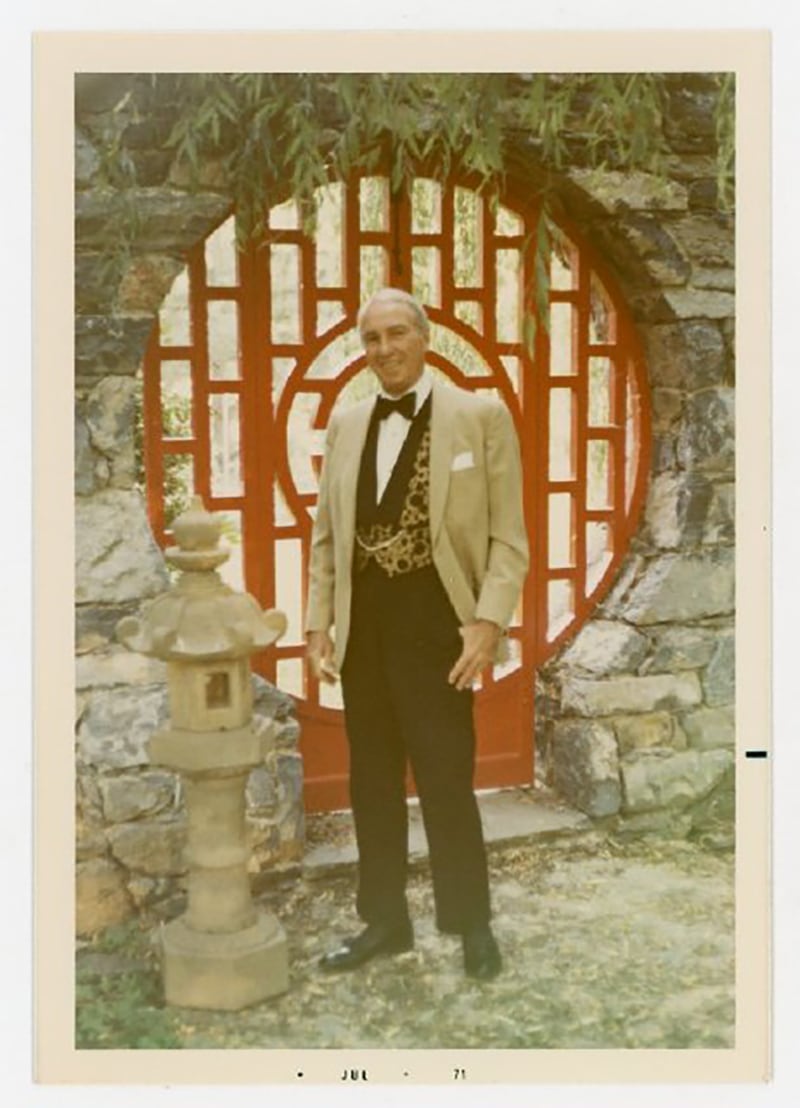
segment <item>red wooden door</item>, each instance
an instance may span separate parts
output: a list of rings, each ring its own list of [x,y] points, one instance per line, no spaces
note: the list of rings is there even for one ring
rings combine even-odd
[[[289,616],[289,631],[277,648],[254,660],[256,670],[295,697],[302,730],[306,801],[310,811],[347,807],[347,753],[338,688],[320,687],[306,667],[303,651],[304,587],[325,430],[335,405],[351,403],[375,389],[354,330],[359,303],[385,284],[410,289],[424,303],[433,327],[428,364],[459,386],[501,396],[513,414],[520,438],[525,479],[524,496],[533,562],[512,627],[510,661],[486,675],[475,702],[478,729],[477,788],[527,783],[533,780],[533,681],[535,669],[585,620],[610,583],[636,523],[648,467],[649,436],[644,369],[625,306],[598,258],[567,229],[551,226],[549,317],[536,328],[534,343],[525,342],[525,308],[536,304],[534,266],[526,246],[537,232],[539,212],[511,193],[496,207],[464,181],[444,187],[419,177],[407,193],[392,199],[385,177],[363,177],[318,190],[317,228],[305,232],[292,201],[271,210],[267,236],[238,255],[233,246],[233,217],[193,251],[183,283],[178,282],[163,308],[145,362],[145,461],[150,517],[158,540],[168,542],[170,516],[191,491],[200,492],[210,510],[224,512],[236,557],[228,571],[232,584],[248,589],[264,607],[280,606]]]

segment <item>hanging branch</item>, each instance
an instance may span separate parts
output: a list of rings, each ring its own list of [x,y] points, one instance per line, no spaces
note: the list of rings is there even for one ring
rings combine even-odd
[[[584,159],[594,168],[637,169],[662,177],[667,146],[664,138],[665,80],[660,74],[304,74],[247,73],[241,74],[155,74],[149,78],[155,92],[167,81],[178,115],[165,145],[175,152],[176,165],[188,167],[191,186],[197,188],[205,161],[217,160],[231,187],[237,214],[238,242],[266,234],[270,206],[291,196],[298,204],[305,231],[313,230],[316,211],[315,190],[333,180],[347,181],[354,172],[371,173],[388,154],[390,187],[397,194],[420,172],[442,183],[454,172],[471,176],[496,210],[519,137],[533,146],[538,163],[557,172],[570,160],[567,140],[580,141]],[[716,135],[718,200],[723,207],[732,203],[735,153],[734,74],[717,75]],[[545,181],[537,230],[527,248],[534,252],[528,268],[536,274],[536,314],[546,323],[550,245],[547,218],[553,206]],[[135,166],[124,144],[124,128],[104,152],[105,179],[124,196],[136,183]],[[129,254],[136,230],[136,213],[127,206],[115,218],[115,253]]]

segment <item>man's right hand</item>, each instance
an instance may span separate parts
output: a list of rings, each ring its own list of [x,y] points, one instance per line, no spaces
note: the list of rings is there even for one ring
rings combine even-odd
[[[310,631],[307,635],[306,651],[314,676],[319,680],[329,684],[335,684],[338,679],[338,674],[333,660],[334,652],[334,645],[328,631]]]

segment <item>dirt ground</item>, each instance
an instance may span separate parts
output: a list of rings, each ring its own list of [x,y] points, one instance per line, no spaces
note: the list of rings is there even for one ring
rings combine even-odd
[[[360,929],[353,909],[353,872],[274,887],[261,901],[281,919],[290,943],[291,991],[253,1008],[233,1014],[168,1009],[170,1045],[185,1048],[725,1048],[734,1045],[734,855],[681,841],[643,840],[625,843],[591,836],[491,849],[490,858],[495,928],[505,961],[504,973],[491,983],[477,983],[463,976],[459,939],[435,932],[429,876],[423,864],[411,876],[409,899],[417,935],[414,951],[378,959],[350,974],[327,976],[317,969],[318,956],[341,938]],[[131,1040],[119,1022],[113,1034],[105,1033],[91,982],[97,983],[102,947],[79,955],[79,981],[84,981],[82,1024],[91,1028],[92,1046],[155,1045]],[[140,1003],[158,1007],[158,971],[151,953],[116,947],[117,970],[139,989]]]

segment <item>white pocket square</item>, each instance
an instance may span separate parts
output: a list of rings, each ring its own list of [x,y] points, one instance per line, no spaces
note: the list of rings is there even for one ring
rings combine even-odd
[[[451,466],[451,471],[457,471],[474,467],[474,459],[471,451],[465,451],[454,456]]]

